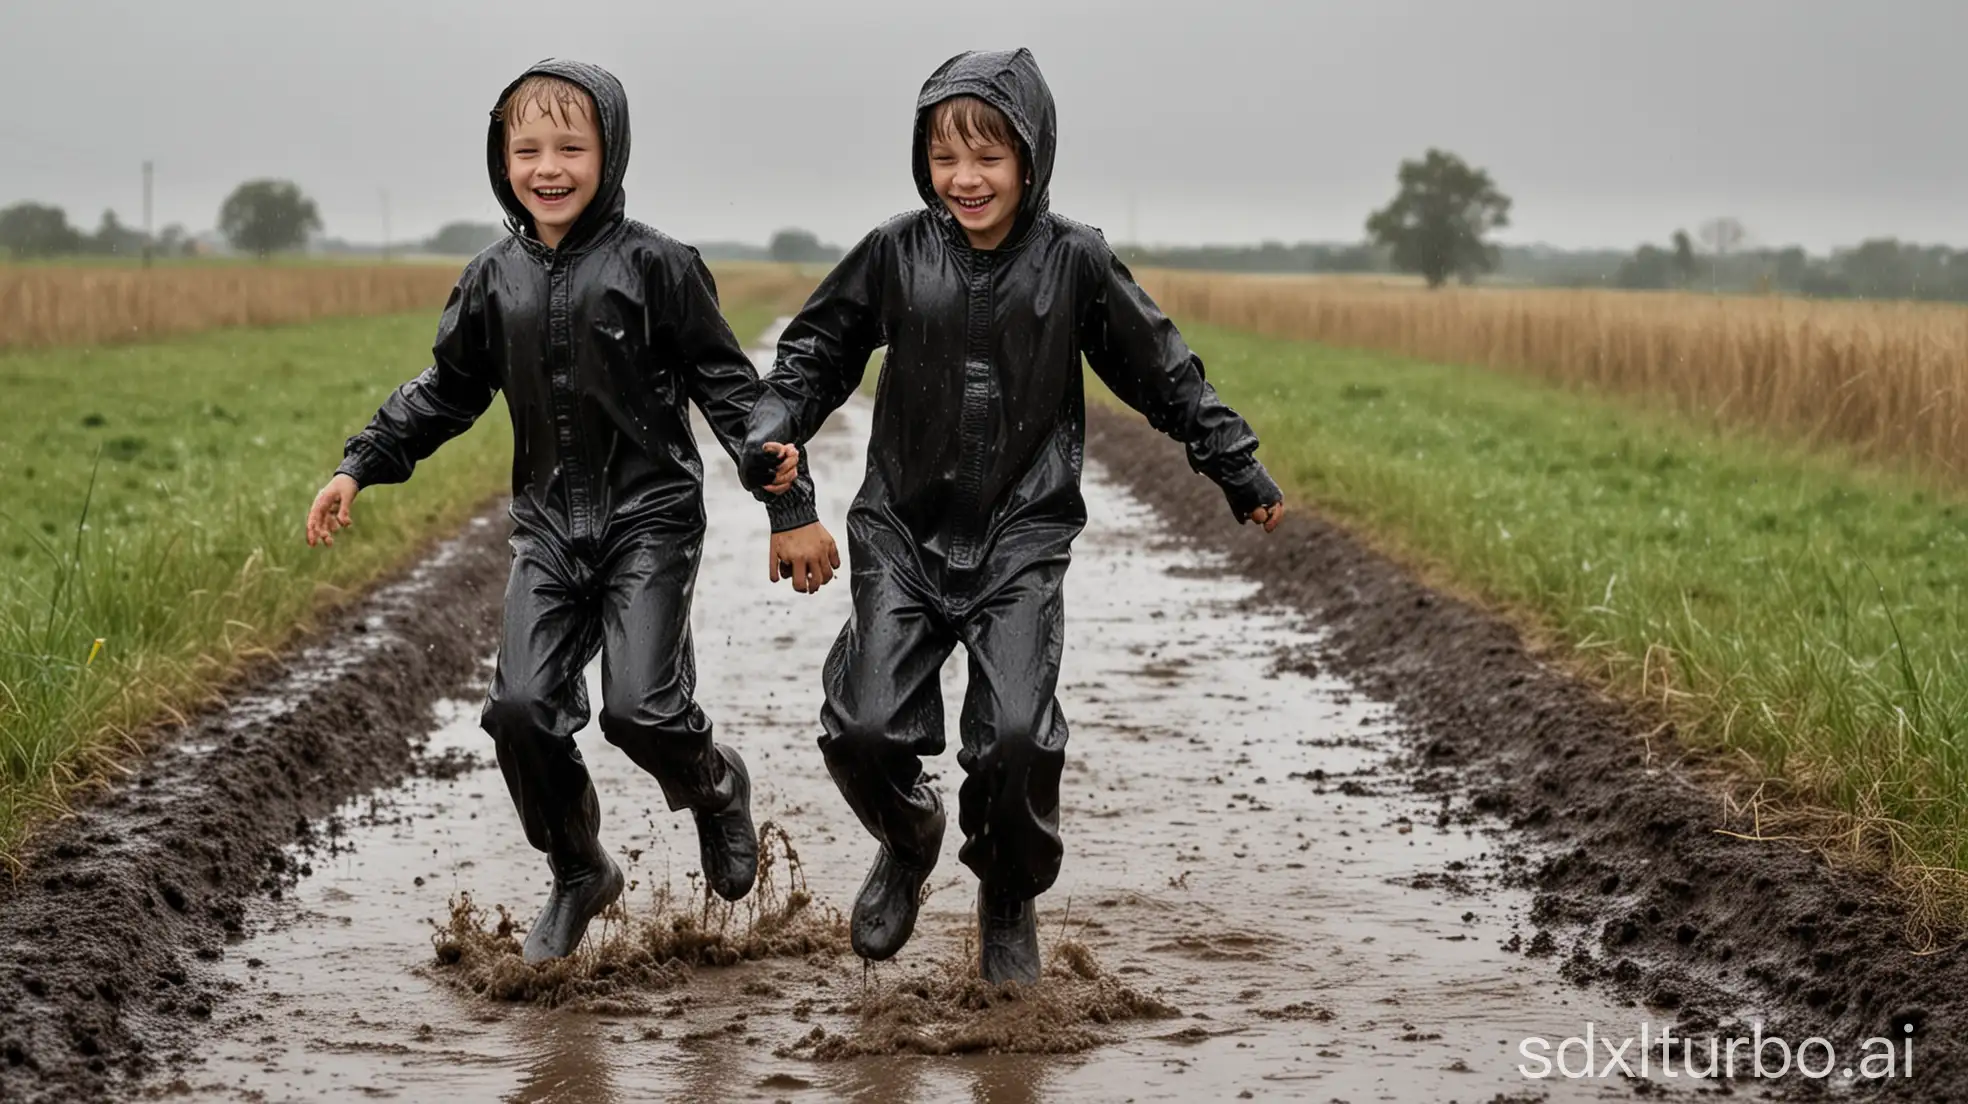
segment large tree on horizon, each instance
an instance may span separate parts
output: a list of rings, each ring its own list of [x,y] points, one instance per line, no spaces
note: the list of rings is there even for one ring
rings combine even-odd
[[[234,248],[263,258],[276,251],[297,248],[305,244],[310,230],[320,230],[322,224],[316,205],[293,182],[264,179],[244,182],[225,200],[220,213],[219,228]]]
[[[1477,273],[1492,271],[1497,261],[1496,250],[1482,239],[1489,231],[1507,226],[1511,200],[1499,191],[1485,171],[1471,167],[1455,154],[1431,148],[1421,160],[1402,161],[1398,174],[1398,192],[1391,202],[1368,218],[1365,228],[1373,241],[1390,249],[1395,268],[1421,274],[1431,288],[1441,287],[1452,275],[1470,282]]]

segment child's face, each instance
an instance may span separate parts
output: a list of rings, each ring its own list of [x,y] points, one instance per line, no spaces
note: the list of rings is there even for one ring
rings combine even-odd
[[[602,145],[591,106],[580,110],[549,110],[546,104],[525,103],[508,125],[506,144],[506,175],[515,193],[534,219],[541,242],[556,248],[596,193],[602,170]]]
[[[1007,143],[982,140],[975,146],[958,135],[943,132],[932,135],[927,152],[933,188],[965,231],[975,248],[989,250],[1000,244],[1012,229],[1022,196],[1022,173],[1015,148]]]

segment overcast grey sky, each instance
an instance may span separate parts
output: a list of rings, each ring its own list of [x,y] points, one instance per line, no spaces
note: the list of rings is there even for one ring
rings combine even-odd
[[[523,67],[544,56],[580,57],[614,70],[631,95],[635,146],[627,187],[631,214],[689,240],[764,240],[779,226],[803,225],[842,245],[917,201],[906,167],[910,110],[919,84],[940,61],[965,48],[1031,47],[1059,102],[1061,134],[1053,207],[1104,229],[1110,240],[1159,242],[1359,239],[1366,214],[1391,194],[1397,162],[1437,144],[1487,169],[1516,203],[1506,241],[1628,248],[1719,213],[1739,216],[1757,243],[1822,249],[1879,234],[1968,246],[1968,154],[1960,69],[1968,22],[1965,0],[1195,0],[983,0],[967,3],[554,0],[147,0],[0,0],[0,205],[27,198],[58,203],[87,228],[110,206],[131,224],[141,219],[141,161],[156,161],[156,223],[209,229],[228,189],[251,176],[291,177],[318,201],[330,235],[379,241],[386,190],[397,240],[426,235],[452,218],[496,218],[480,157],[489,101]]]

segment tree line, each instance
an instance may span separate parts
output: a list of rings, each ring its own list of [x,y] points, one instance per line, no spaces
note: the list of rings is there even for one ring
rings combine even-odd
[[[98,228],[92,233],[73,226],[61,206],[26,200],[0,209],[0,251],[15,260],[75,256],[193,256],[201,251],[200,243],[179,224],[169,224],[154,236],[123,224],[113,210],[104,211]],[[244,182],[229,194],[218,211],[217,230],[232,250],[264,258],[273,254],[302,248],[323,225],[316,203],[291,181],[263,179]],[[430,238],[404,246],[429,252],[473,255],[505,234],[501,227],[455,221]]]
[[[1923,245],[1890,238],[1871,239],[1852,247],[1834,249],[1829,256],[1813,256],[1797,246],[1694,253],[1685,231],[1677,231],[1666,248],[1647,243],[1622,261],[1606,283],[1625,289],[1679,289],[1743,293],[1781,293],[1823,298],[1901,299],[1968,302],[1968,251],[1940,245]]]
[[[1882,238],[1814,257],[1800,247],[1744,248],[1749,233],[1738,218],[1724,217],[1704,221],[1693,233],[1675,230],[1665,244],[1643,244],[1631,253],[1497,245],[1487,240],[1492,231],[1507,226],[1511,203],[1486,173],[1448,152],[1430,148],[1423,157],[1400,163],[1395,197],[1365,220],[1366,239],[1357,243],[1264,243],[1254,246],[1120,247],[1122,258],[1134,265],[1278,273],[1402,272],[1421,275],[1431,288],[1493,275],[1513,283],[1741,293],[1777,293],[1826,298],[1914,299],[1968,302],[1968,251]]]
[[[122,224],[113,210],[105,211],[98,229],[91,234],[72,225],[61,207],[28,200],[0,209],[0,252],[15,260],[85,255],[122,256],[190,256],[199,253],[201,245],[178,224],[169,225],[154,237]],[[316,203],[291,181],[259,180],[244,182],[227,197],[219,212],[218,229],[233,250],[262,257],[303,247],[323,226]],[[802,228],[787,228],[776,232],[765,247],[725,242],[707,243],[703,251],[706,258],[767,260],[800,263],[833,263],[845,250]],[[452,256],[473,256],[506,236],[508,230],[497,224],[454,220],[429,238],[404,245],[425,253]],[[345,243],[327,239],[316,244],[323,252],[355,252]]]
[[[1710,219],[1691,233],[1676,229],[1664,245],[1644,244],[1630,254],[1613,251],[1568,251],[1494,244],[1488,236],[1509,224],[1510,201],[1483,170],[1446,151],[1431,148],[1422,157],[1399,164],[1394,198],[1367,217],[1363,242],[1195,246],[1162,248],[1122,245],[1118,252],[1131,265],[1270,273],[1414,273],[1434,287],[1492,276],[1518,283],[1840,297],[1923,299],[1968,302],[1968,251],[1878,238],[1816,258],[1800,248],[1743,248],[1749,232],[1734,218]],[[173,224],[152,239],[106,210],[93,233],[73,227],[60,207],[24,201],[0,210],[0,250],[17,259],[83,254],[120,255],[194,253],[198,243]],[[262,257],[302,247],[323,226],[316,204],[291,181],[261,179],[243,183],[226,198],[218,214],[218,229],[234,250]],[[706,257],[831,264],[843,250],[802,228],[779,229],[764,248],[737,243],[706,243]],[[410,248],[451,256],[473,256],[505,235],[502,226],[456,221]]]

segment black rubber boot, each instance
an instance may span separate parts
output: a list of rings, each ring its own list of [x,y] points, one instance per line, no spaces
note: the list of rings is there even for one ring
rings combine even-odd
[[[598,863],[592,858],[582,861],[574,869],[563,874],[568,864],[549,860],[555,871],[555,880],[547,903],[529,930],[522,952],[526,963],[538,963],[568,955],[579,945],[591,920],[619,896],[624,884],[623,874],[611,858],[597,849]]]
[[[993,892],[987,885],[979,885],[978,910],[980,941],[980,972],[985,981],[995,984],[1013,981],[1029,986],[1037,983],[1042,972],[1034,901]]]
[[[902,862],[883,844],[858,895],[852,911],[850,931],[852,949],[862,958],[873,961],[887,960],[899,951],[911,937],[919,910],[922,888],[936,864],[945,825],[945,816],[940,806],[922,831],[928,861],[919,865]]]
[[[750,793],[749,776],[742,758],[732,749],[718,744],[716,749],[725,762],[731,793],[729,800],[715,809],[693,809],[698,831],[702,870],[711,889],[726,901],[738,901],[750,892],[756,881],[758,862],[758,841],[749,806]]]

